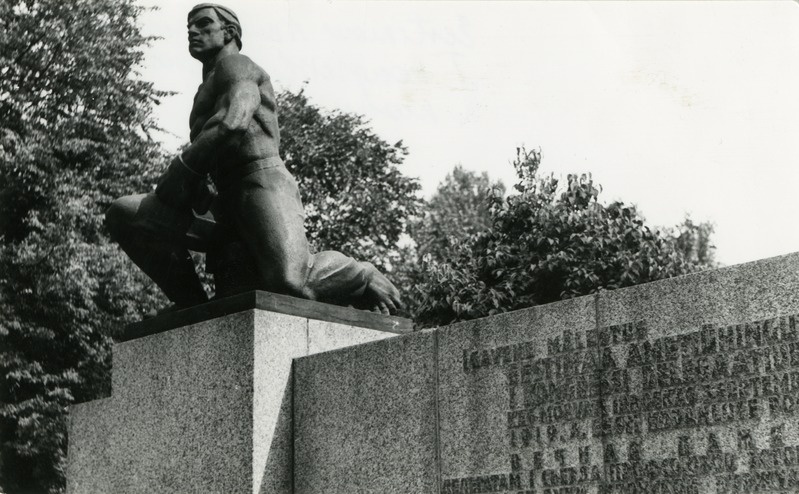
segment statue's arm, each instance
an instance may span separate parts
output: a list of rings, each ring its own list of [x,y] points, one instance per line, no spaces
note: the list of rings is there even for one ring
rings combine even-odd
[[[206,123],[194,140],[182,153],[182,157],[187,166],[201,175],[208,173],[213,163],[213,157],[220,148],[235,145],[247,131],[255,113],[261,104],[261,97],[258,85],[257,73],[251,61],[243,57],[231,56],[221,61],[215,71],[213,84],[221,104],[219,110]]]
[[[194,201],[197,185],[209,172],[218,151],[222,148],[237,142],[246,132],[260,103],[260,93],[257,83],[257,71],[248,59],[232,56],[222,60],[215,70],[213,92],[221,103],[217,112],[207,122],[192,142],[180,155],[175,158],[161,177],[155,192],[162,201],[176,209],[188,210]]]

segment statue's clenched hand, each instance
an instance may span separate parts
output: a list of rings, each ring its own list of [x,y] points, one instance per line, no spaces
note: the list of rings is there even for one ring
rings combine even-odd
[[[165,172],[159,178],[155,193],[161,201],[173,208],[180,211],[185,211],[190,210],[194,202],[198,186],[206,179],[204,175],[196,172],[187,166],[180,155],[173,159]]]

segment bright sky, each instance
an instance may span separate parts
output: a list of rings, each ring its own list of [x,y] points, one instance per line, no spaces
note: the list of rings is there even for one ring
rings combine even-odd
[[[392,143],[402,139],[410,150],[403,169],[406,175],[419,177],[427,197],[456,163],[514,184],[515,175],[510,162],[518,145],[542,149],[544,173],[591,173],[603,187],[605,201],[618,199],[637,204],[651,224],[675,225],[689,212],[695,220],[713,220],[718,259],[729,265],[799,250],[799,120],[799,4],[790,1],[716,2],[415,2],[307,2],[228,0],[224,3],[238,14],[243,26],[243,52],[269,72],[277,88],[299,90],[307,80],[306,93],[316,105],[366,115],[379,136]],[[201,81],[201,65],[187,54],[186,14],[196,1],[172,0],[160,2],[160,11],[143,16],[144,33],[164,37],[148,51],[144,76],[162,89],[180,92],[160,105],[157,116],[167,131],[163,141],[172,148],[188,140],[188,117],[194,92]],[[139,0],[142,5],[155,5],[155,0]]]

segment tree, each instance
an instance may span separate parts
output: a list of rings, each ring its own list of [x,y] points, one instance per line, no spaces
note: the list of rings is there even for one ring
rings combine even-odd
[[[552,176],[539,177],[540,152],[519,149],[514,164],[519,180],[515,187],[516,193],[505,198],[499,192],[489,195],[490,228],[471,236],[462,244],[453,257],[444,261],[427,260],[422,268],[428,275],[419,288],[426,297],[417,315],[417,323],[426,327],[475,318],[597,292],[602,289],[613,289],[689,273],[712,266],[712,248],[709,243],[712,225],[685,222],[676,237],[672,231],[650,229],[635,207],[617,201],[604,206],[599,200],[600,189],[588,175],[568,175],[565,185]]]
[[[703,269],[715,268],[719,267],[719,263],[715,261],[715,246],[713,246],[711,238],[714,231],[714,224],[707,222],[695,223],[688,214],[681,224],[673,229],[667,230],[670,236],[674,238],[676,247],[689,262]]]
[[[312,104],[302,90],[296,94],[286,90],[278,95],[281,129],[281,148],[286,165],[298,182],[306,214],[306,230],[311,245],[318,250],[334,249],[362,260],[368,260],[385,270],[391,270],[402,257],[398,245],[401,235],[407,231],[409,218],[418,212],[421,201],[417,195],[420,188],[417,180],[403,176],[399,168],[407,152],[401,141],[391,146],[375,134],[362,116],[336,110],[325,111]]]
[[[63,490],[66,440],[66,405],[103,396],[109,392],[110,343],[114,330],[139,317],[161,299],[152,284],[109,242],[103,228],[103,215],[112,198],[134,190],[148,190],[164,161],[159,146],[147,137],[154,125],[150,113],[153,104],[165,94],[140,79],[134,68],[142,61],[142,49],[149,40],[140,34],[136,20],[142,9],[131,0],[81,0],[66,3],[53,0],[9,0],[0,5],[0,212],[0,342],[0,484],[5,492],[58,492]]]
[[[397,285],[401,292],[405,308],[401,315],[415,319],[416,314],[424,299],[424,295],[419,289],[423,284],[427,275],[424,267],[426,262],[444,262],[454,255],[462,242],[489,227],[491,221],[486,196],[495,190],[499,194],[504,194],[505,188],[501,182],[491,182],[486,173],[479,174],[464,169],[458,165],[446,176],[430,199],[425,201],[420,213],[409,222],[409,233],[412,241],[402,246],[402,262],[396,264],[393,275]]]
[[[412,228],[412,236],[417,245],[419,257],[429,256],[436,261],[444,261],[454,254],[456,246],[470,237],[488,228],[491,222],[487,195],[493,193],[504,195],[505,187],[501,182],[491,182],[486,172],[479,174],[465,170],[460,166],[455,166],[438,187],[436,192],[425,204],[423,217]]]

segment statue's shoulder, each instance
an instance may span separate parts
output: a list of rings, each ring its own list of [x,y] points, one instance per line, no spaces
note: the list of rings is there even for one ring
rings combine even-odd
[[[214,70],[215,73],[214,78],[218,84],[225,85],[234,82],[245,80],[250,80],[260,85],[265,80],[269,79],[268,74],[259,66],[248,57],[240,54],[235,54],[226,57],[219,61]]]

